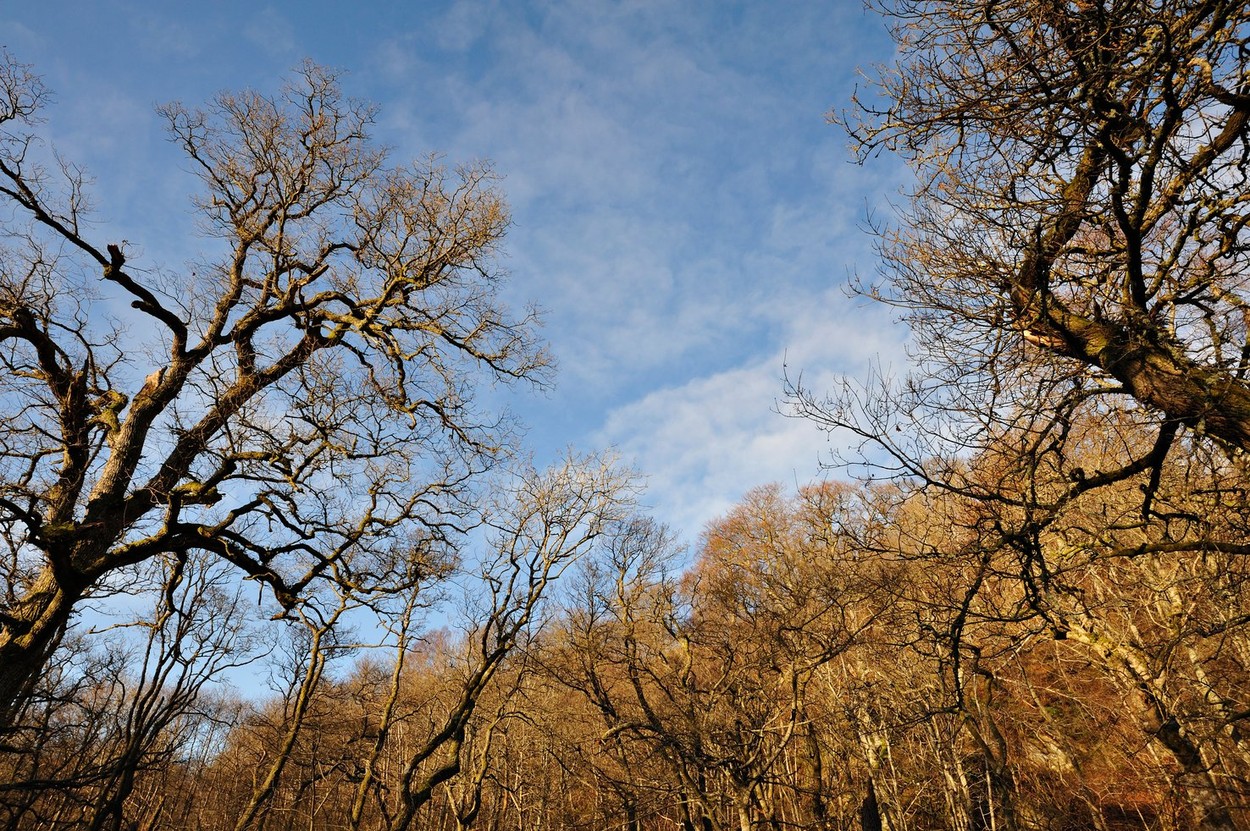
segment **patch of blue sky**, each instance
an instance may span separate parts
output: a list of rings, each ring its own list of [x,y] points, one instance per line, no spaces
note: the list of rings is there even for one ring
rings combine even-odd
[[[649,507],[688,540],[748,490],[769,481],[804,482],[816,477],[826,438],[813,427],[776,414],[785,365],[814,389],[835,386],[843,373],[862,378],[873,360],[899,367],[905,336],[885,310],[843,292],[849,273],[874,271],[871,241],[859,224],[907,181],[901,167],[881,160],[864,169],[850,164],[844,136],[825,116],[850,101],[858,66],[889,59],[892,48],[882,22],[853,2],[708,0],[462,0],[397,3],[276,2],[269,4],[65,0],[8,6],[0,15],[3,44],[19,59],[33,64],[56,94],[47,125],[62,154],[85,165],[95,178],[96,241],[130,240],[134,269],[162,269],[186,281],[215,246],[194,236],[193,177],[178,150],[166,140],[155,105],[177,99],[193,106],[221,90],[251,87],[270,92],[304,57],[343,70],[345,91],[382,106],[375,134],[400,161],[439,152],[449,164],[490,158],[501,175],[515,222],[503,249],[510,302],[541,306],[560,371],[553,391],[485,390],[485,404],[515,408],[529,426],[526,442],[541,466],[571,447],[586,450],[612,444],[649,479]]]

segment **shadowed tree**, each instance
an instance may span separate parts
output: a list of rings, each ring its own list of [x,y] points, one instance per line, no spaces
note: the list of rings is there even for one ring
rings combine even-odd
[[[1240,828],[1240,804],[1224,778],[1238,753],[1222,753],[1192,702],[1237,698],[1208,680],[1178,694],[1156,672],[1168,655],[1133,632],[1142,622],[1115,612],[1120,603],[1158,609],[1156,598],[1138,599],[1143,580],[1158,582],[1165,597],[1172,585],[1149,572],[1174,557],[1199,568],[1211,559],[1244,556],[1245,456],[1250,440],[1246,185],[1250,154],[1250,9],[1232,0],[1005,0],[900,0],[881,4],[900,48],[896,64],[878,70],[875,88],[843,119],[864,158],[885,149],[901,153],[918,176],[895,228],[880,227],[885,279],[868,292],[900,308],[914,335],[919,369],[901,385],[884,378],[823,397],[792,387],[796,410],[831,429],[848,429],[865,440],[863,455],[847,460],[897,481],[905,498],[955,505],[952,533],[929,541],[919,556],[955,565],[951,606],[942,625],[956,702],[966,682],[997,690],[968,633],[976,615],[1050,629],[1056,638],[1098,644],[1099,662],[1151,727],[1152,740],[1183,773],[1177,784],[1199,828]],[[1159,614],[1159,630],[1174,629],[1169,649],[1195,636],[1184,618]],[[1101,569],[1127,575],[1120,558],[1141,558],[1142,577],[1126,583],[1095,577]],[[1186,672],[1206,672],[1202,644]]]
[[[1106,406],[1130,396],[1159,416],[1163,444],[1183,425],[1240,450],[1250,450],[1250,349],[1248,345],[1246,180],[1250,167],[1250,10],[1240,0],[1010,0],[1006,2],[903,0],[883,5],[901,52],[896,65],[879,69],[875,93],[844,118],[863,158],[887,148],[909,160],[918,178],[897,232],[884,232],[886,280],[880,294],[903,308],[926,356],[941,364],[963,392],[929,390],[933,397],[961,395],[979,407],[1012,401],[1007,379],[1039,363],[1085,373],[1098,382]]]

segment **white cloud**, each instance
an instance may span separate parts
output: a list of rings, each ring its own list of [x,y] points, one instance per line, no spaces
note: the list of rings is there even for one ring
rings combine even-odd
[[[899,338],[885,309],[863,309],[840,291],[849,270],[871,260],[870,241],[857,226],[865,207],[897,189],[846,164],[840,134],[823,119],[839,92],[814,89],[845,65],[830,56],[845,32],[818,34],[834,15],[809,7],[795,12],[808,26],[770,25],[771,20],[730,21],[729,31],[709,27],[709,9],[674,3],[544,3],[523,14],[466,0],[455,5],[443,45],[465,51],[453,72],[436,72],[431,61],[399,48],[387,60],[391,71],[423,78],[395,126],[405,123],[458,158],[489,155],[503,173],[517,223],[509,240],[510,296],[536,299],[547,310],[548,332],[561,365],[560,386],[547,402],[528,408],[536,445],[615,444],[651,479],[651,500],[659,516],[690,536],[751,488],[769,481],[806,481],[817,475],[826,437],[812,425],[776,414],[785,360],[814,390],[837,386],[841,373],[862,377],[879,351],[899,356]],[[441,135],[427,129],[430,113],[441,106],[456,113]],[[468,59],[473,54],[489,56],[482,65]],[[785,68],[784,78],[760,70]]]
[[[272,53],[290,55],[295,53],[298,47],[293,25],[289,19],[271,6],[252,15],[242,27],[244,37],[258,47]]]
[[[723,513],[751,488],[777,480],[790,486],[817,478],[820,458],[828,449],[827,438],[813,423],[779,414],[784,373],[803,374],[804,384],[815,390],[835,388],[844,376],[864,377],[874,361],[901,366],[905,361],[900,329],[890,325],[887,310],[849,300],[834,290],[805,297],[805,302],[793,307],[784,350],[681,385],[654,391],[611,412],[597,438],[603,443],[612,444],[650,478],[648,501],[658,516],[692,538],[709,521]]]
[[[431,28],[437,41],[442,48],[454,51],[465,51],[480,41],[491,21],[500,14],[499,4],[490,0],[455,0],[448,9],[438,20],[433,22]]]

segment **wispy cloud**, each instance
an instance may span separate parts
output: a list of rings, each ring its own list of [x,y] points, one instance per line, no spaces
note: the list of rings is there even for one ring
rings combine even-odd
[[[613,410],[596,436],[601,443],[613,445],[649,476],[649,503],[659,517],[692,536],[710,520],[724,512],[750,488],[767,482],[805,483],[817,477],[829,438],[810,422],[784,416],[783,377],[803,375],[804,383],[814,389],[834,389],[844,376],[864,377],[873,363],[904,364],[902,331],[890,325],[884,309],[863,306],[834,290],[809,296],[804,309],[794,307],[784,336],[785,348],[756,357],[741,365],[652,392]]]
[[[353,10],[323,0],[250,6],[240,1],[181,8],[105,0],[64,25],[57,16],[22,13],[8,30],[54,65],[66,93],[55,132],[71,155],[99,161],[105,219],[152,256],[177,265],[200,254],[189,236],[184,194],[192,184],[152,113],[152,105],[177,97],[193,104],[226,87],[276,88],[282,72],[304,56],[346,69],[346,92],[382,103],[378,135],[401,160],[440,150],[449,162],[493,158],[515,215],[504,264],[513,276],[506,296],[518,305],[532,300],[546,310],[547,333],[562,368],[558,388],[545,398],[519,400],[536,452],[554,454],[567,445],[617,444],[651,479],[658,513],[691,534],[754,484],[814,476],[824,437],[812,427],[775,414],[785,361],[815,387],[836,384],[837,373],[861,374],[879,349],[896,356],[899,337],[882,309],[861,308],[840,290],[850,270],[871,271],[872,251],[858,224],[866,206],[879,204],[896,186],[848,165],[839,132],[824,123],[824,113],[848,98],[866,43],[889,41],[856,5],[806,0],[781,4],[702,0],[455,0]],[[95,51],[93,61],[77,59],[87,43],[126,46]]]
[[[816,475],[823,434],[775,412],[786,354],[812,384],[835,383],[838,372],[863,373],[879,348],[896,354],[899,337],[883,312],[860,309],[840,291],[848,272],[871,260],[869,242],[857,226],[866,206],[888,193],[846,162],[841,136],[823,120],[854,68],[835,51],[853,42],[854,15],[809,3],[772,11],[672,2],[546,2],[524,7],[460,0],[434,26],[434,39],[420,31],[398,35],[386,48],[385,72],[415,79],[391,129],[407,126],[454,152],[493,158],[504,173],[517,224],[508,247],[515,295],[539,298],[561,366],[560,388],[543,404],[528,407],[537,444],[614,443],[650,477],[657,509],[667,521],[694,531],[752,486],[771,480],[806,480]],[[428,126],[431,111],[453,113],[439,131]]]
[[[255,12],[243,23],[242,30],[244,37],[255,45],[268,50],[275,54],[293,56],[297,54],[298,44],[292,23],[290,19],[272,7],[268,7]]]

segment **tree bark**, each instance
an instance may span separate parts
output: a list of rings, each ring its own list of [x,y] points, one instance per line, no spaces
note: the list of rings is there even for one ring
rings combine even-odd
[[[37,683],[45,663],[59,644],[72,615],[73,606],[82,597],[82,592],[58,579],[50,569],[45,569],[25,596],[0,618],[0,736],[11,727]]]

